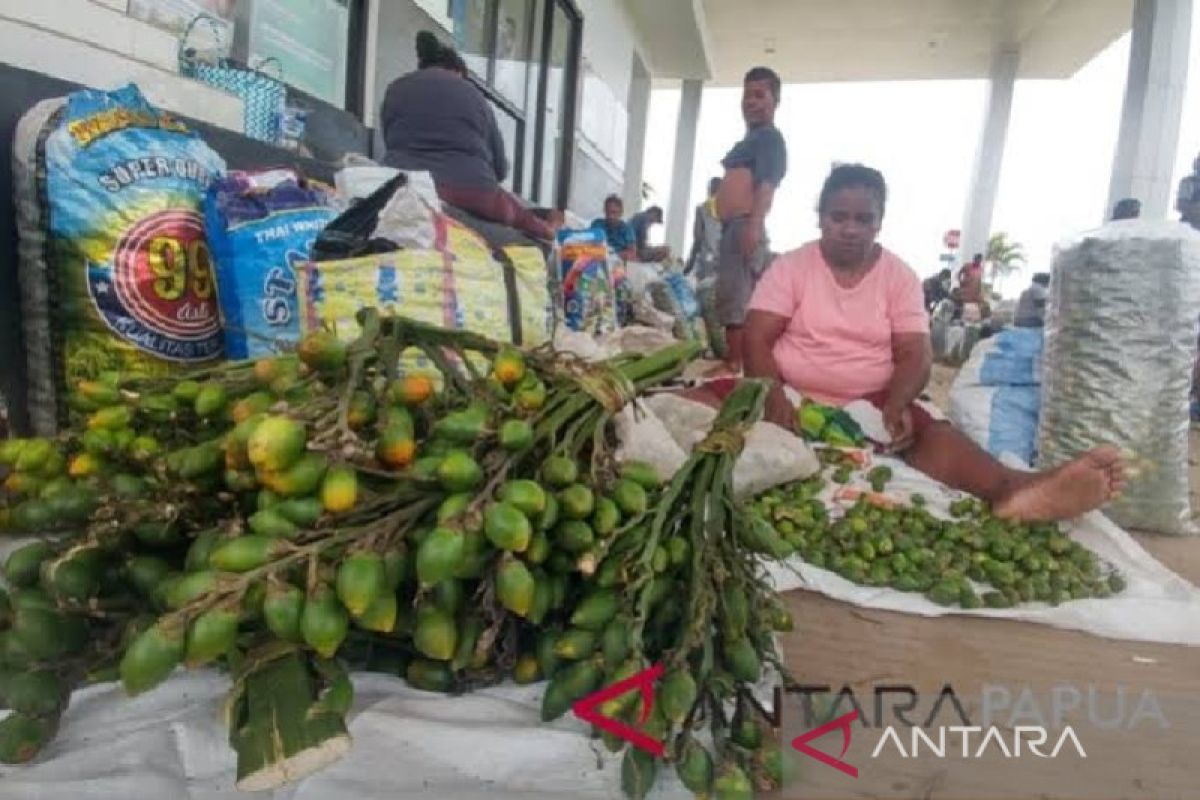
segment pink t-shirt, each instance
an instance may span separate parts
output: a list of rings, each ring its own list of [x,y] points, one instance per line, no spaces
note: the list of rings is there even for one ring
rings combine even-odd
[[[892,333],[928,333],[929,327],[920,280],[910,267],[885,248],[876,264],[854,288],[839,287],[816,241],[778,257],[757,285],[749,307],[791,319],[772,351],[784,381],[801,393],[819,401],[840,405],[885,389],[893,375]]]

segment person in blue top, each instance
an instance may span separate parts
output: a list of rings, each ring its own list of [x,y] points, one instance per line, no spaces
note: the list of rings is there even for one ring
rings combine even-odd
[[[602,230],[605,234],[609,248],[616,253],[625,261],[635,260],[637,255],[636,249],[637,239],[634,230],[623,218],[623,201],[618,195],[609,195],[604,202],[604,217],[595,219],[592,223],[591,228]]]

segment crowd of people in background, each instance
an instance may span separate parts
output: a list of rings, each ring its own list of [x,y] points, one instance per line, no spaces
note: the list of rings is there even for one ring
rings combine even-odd
[[[773,259],[766,230],[766,222],[776,191],[787,172],[787,147],[773,120],[780,102],[781,80],[770,68],[756,67],[744,75],[742,109],[746,132],[722,160],[724,175],[709,180],[707,198],[696,208],[693,225],[693,243],[683,270],[701,280],[715,280],[716,318],[725,331],[726,355],[720,371],[736,375],[743,368],[742,331],[749,302],[757,283]],[[592,227],[603,230],[610,248],[624,259],[659,263],[672,258],[668,246],[650,246],[647,233],[652,226],[663,222],[663,210],[655,205],[625,220],[623,200],[614,194],[604,201],[604,216],[593,221]]]
[[[467,78],[467,67],[459,54],[427,31],[417,35],[418,70],[394,81],[388,88],[381,112],[381,125],[387,152],[384,162],[399,169],[429,171],[442,201],[478,217],[512,227],[544,243],[553,242],[563,213],[532,207],[503,187],[510,171],[504,141],[488,101]],[[781,99],[781,78],[768,67],[755,67],[745,74],[741,106],[746,132],[722,160],[723,176],[709,180],[707,198],[695,208],[691,247],[683,270],[699,281],[715,281],[716,318],[725,331],[726,355],[719,374],[739,375],[746,359],[744,329],[757,285],[774,260],[765,228],[776,192],[787,172],[787,146],[773,120]],[[626,260],[656,263],[670,262],[673,253],[667,245],[650,245],[650,229],[665,222],[662,208],[655,204],[626,218],[622,198],[614,194],[604,199],[604,216],[593,221],[614,253]],[[953,318],[973,324],[991,313],[985,293],[983,254],[976,254],[953,275],[948,268],[916,285],[917,299],[926,315],[947,301],[953,302]],[[1021,327],[1043,326],[1050,275],[1038,272],[1017,301],[1014,324]],[[1197,156],[1192,173],[1180,182],[1175,204],[1182,222],[1200,230],[1200,160]],[[850,212],[822,207],[820,218],[832,228],[853,239],[869,223]],[[1139,219],[1142,204],[1135,198],[1124,198],[1112,208],[1111,221]],[[877,187],[867,173],[835,171],[834,175],[857,175],[858,184],[878,195],[880,215],[883,204],[882,177]],[[1200,359],[1194,383],[1194,413],[1200,418]],[[826,230],[826,245],[837,245]]]
[[[652,226],[663,223],[663,210],[657,206],[652,206],[632,216],[628,220],[624,220],[624,203],[621,197],[615,194],[607,197],[604,202],[604,216],[593,220],[590,227],[603,231],[609,248],[624,260],[654,263],[670,260],[671,252],[668,246],[649,246],[649,232]]]
[[[998,515],[1027,520],[1059,519],[1095,508],[1121,489],[1124,479],[1119,455],[1110,448],[1099,448],[1051,472],[1027,473],[1009,470],[975,445],[922,399],[932,364],[930,309],[950,298],[976,315],[985,307],[983,254],[977,254],[958,271],[955,287],[948,269],[923,283],[903,260],[876,243],[886,209],[887,187],[881,172],[860,164],[836,164],[821,190],[817,213],[821,238],[777,257],[771,250],[765,224],[788,168],[787,144],[774,122],[781,98],[781,79],[771,68],[757,67],[744,74],[741,108],[746,132],[721,161],[724,174],[709,181],[707,198],[696,208],[686,272],[715,283],[715,315],[725,334],[725,360],[694,393],[694,398],[716,403],[741,374],[772,381],[765,417],[787,429],[794,428],[796,395],[838,405],[862,399],[878,408],[891,439],[888,449],[930,476],[991,501]],[[388,164],[404,169],[430,171],[443,200],[478,216],[509,225],[544,241],[554,239],[558,220],[532,208],[503,188],[509,169],[502,138],[487,100],[468,80],[462,57],[424,32],[416,41],[421,68],[389,86],[381,115]],[[655,204],[628,217],[621,197],[612,194],[603,201],[603,215],[592,222],[615,254],[628,261],[669,262],[671,248],[650,243],[650,229],[665,222],[662,209]],[[1049,276],[1040,272],[1018,302],[1016,323],[1030,328],[1042,325]],[[1200,221],[1200,176],[1179,193],[1184,219]],[[1113,216],[1137,217],[1136,206],[1120,205]]]
[[[982,254],[975,254],[971,261],[961,266],[955,282],[954,272],[945,268],[922,281],[925,309],[932,314],[943,302],[949,301],[953,304],[950,319],[955,321],[964,319],[963,311],[966,304],[976,304],[983,311],[982,316],[986,318],[991,311],[984,290],[984,267]],[[1016,327],[1039,328],[1044,327],[1045,311],[1049,294],[1050,272],[1038,272],[1033,275],[1030,285],[1022,292],[1017,301],[1012,324]],[[1176,204],[1182,221],[1200,229],[1200,156],[1194,164],[1195,174],[1182,179]],[[1109,216],[1111,222],[1140,219],[1141,214],[1141,202],[1135,198],[1123,198],[1114,205]],[[1200,377],[1200,364],[1196,373]],[[1200,402],[1196,409],[1200,415]]]

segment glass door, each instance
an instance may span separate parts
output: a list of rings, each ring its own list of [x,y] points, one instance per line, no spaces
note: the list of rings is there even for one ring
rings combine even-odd
[[[578,73],[583,19],[571,0],[450,0],[455,42],[468,66],[472,80],[491,102],[510,158],[511,172],[506,187],[536,204],[565,208],[569,190],[576,115]]]
[[[544,0],[543,13],[542,48],[536,138],[533,169],[536,179],[533,188],[533,201],[558,208],[565,208],[568,200],[574,140],[579,61],[582,36],[582,17],[568,0]]]

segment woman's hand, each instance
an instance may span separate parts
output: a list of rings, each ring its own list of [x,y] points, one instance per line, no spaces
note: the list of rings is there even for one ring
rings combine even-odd
[[[764,410],[764,419],[782,427],[789,431],[794,431],[795,425],[795,409],[787,398],[781,385],[776,384],[770,391],[766,399]]]
[[[885,428],[893,439],[887,448],[893,453],[900,453],[909,448],[914,442],[914,429],[911,411],[908,404],[900,405],[888,402],[883,409],[883,420]]]

